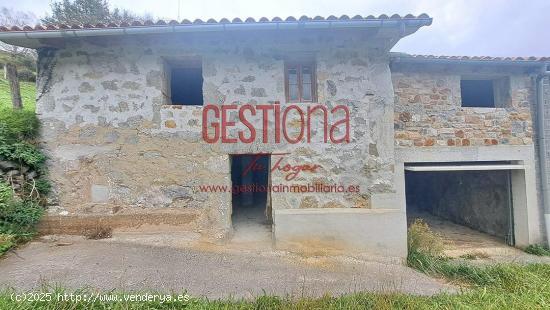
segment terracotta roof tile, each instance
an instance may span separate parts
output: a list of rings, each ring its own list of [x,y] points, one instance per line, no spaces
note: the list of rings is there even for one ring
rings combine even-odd
[[[531,62],[535,61],[540,62],[546,62],[550,61],[550,57],[537,57],[533,56],[525,57],[515,57],[481,56],[449,56],[427,55],[415,55],[400,53],[392,53],[393,58],[411,59],[418,60],[449,60],[472,61],[512,61],[519,62],[523,61],[527,62],[527,61]]]
[[[37,25],[33,27],[28,25],[22,27],[14,26],[0,26],[0,32],[35,31],[53,30],[74,29],[89,29],[139,27],[154,26],[168,26],[198,24],[215,24],[238,23],[246,23],[251,24],[255,23],[278,22],[304,22],[327,21],[370,20],[382,20],[387,19],[402,20],[427,19],[431,18],[427,14],[423,14],[416,16],[409,14],[402,16],[395,14],[388,18],[388,15],[382,14],[377,17],[370,15],[366,16],[356,15],[351,18],[347,15],[343,15],[339,17],[331,15],[326,18],[320,16],[310,17],[305,15],[298,18],[291,16],[285,18],[275,17],[271,19],[264,17],[257,20],[251,17],[246,18],[244,21],[238,17],[231,20],[223,18],[218,21],[209,18],[206,22],[200,19],[196,19],[192,22],[186,19],[179,21],[172,20],[168,21],[164,20],[160,20],[155,22],[148,20],[144,22],[138,21],[125,22],[117,24],[113,23],[104,24],[104,23],[91,24],[73,25],[59,24]]]

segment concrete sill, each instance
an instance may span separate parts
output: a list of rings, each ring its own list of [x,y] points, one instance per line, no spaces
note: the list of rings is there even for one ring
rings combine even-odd
[[[351,208],[309,208],[307,209],[288,209],[274,210],[275,215],[279,214],[284,215],[290,214],[295,215],[308,215],[319,214],[374,214],[395,213],[399,213],[403,211],[396,209],[373,209]]]
[[[405,170],[410,171],[484,171],[507,170],[521,170],[525,169],[524,165],[512,164],[506,164],[498,165],[492,164],[494,165],[448,165],[426,166],[405,166]]]
[[[180,110],[185,108],[186,109],[201,109],[204,107],[201,105],[161,105],[161,109],[167,109],[165,110],[171,109],[175,109]]]

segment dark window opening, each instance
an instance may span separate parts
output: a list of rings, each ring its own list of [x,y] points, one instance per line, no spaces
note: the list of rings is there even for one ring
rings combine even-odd
[[[493,80],[461,80],[461,87],[462,107],[495,107],[494,85]]]
[[[202,66],[196,67],[172,67],[170,77],[171,104],[176,105],[203,105],[203,96],[202,83],[203,85]]]
[[[311,62],[287,62],[285,65],[285,89],[287,102],[317,102],[316,93],[316,87],[315,64]]]

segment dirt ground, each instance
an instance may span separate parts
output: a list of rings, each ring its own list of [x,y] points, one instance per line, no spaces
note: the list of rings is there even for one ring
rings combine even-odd
[[[432,215],[428,213],[418,213],[409,216],[409,224],[416,218],[422,218],[434,232],[439,234],[443,238],[445,247],[445,255],[455,258],[463,257],[467,255],[474,258],[477,263],[483,264],[507,262],[524,263],[550,263],[550,257],[541,257],[529,254],[519,249],[509,246],[502,240],[487,234],[443,219]]]
[[[260,213],[248,213],[242,218],[234,218],[234,234],[227,244],[215,244],[202,240],[199,234],[166,232],[149,233],[137,232],[116,232],[112,238],[100,240],[88,240],[82,237],[53,235],[42,237],[9,253],[0,260],[0,288],[10,287],[20,290],[35,290],[44,285],[59,286],[70,289],[89,288],[103,291],[111,290],[170,292],[186,291],[193,296],[205,296],[209,298],[242,297],[248,298],[266,293],[278,295],[305,296],[337,295],[359,291],[398,292],[427,295],[443,292],[454,292],[457,288],[404,266],[401,260],[337,253],[316,252],[296,254],[274,250],[271,241],[271,231]],[[460,259],[465,254],[472,254],[476,257],[474,263],[517,262],[523,263],[536,262],[550,263],[550,258],[533,256],[504,244],[501,240],[471,229],[434,217],[423,215],[424,219],[434,231],[442,235],[445,241],[446,254]]]
[[[231,296],[247,298],[265,293],[270,294],[300,296],[319,296],[326,293],[337,295],[358,291],[395,291],[417,294],[433,294],[442,291],[454,291],[454,287],[424,275],[395,262],[386,263],[341,256],[302,256],[255,246],[258,240],[240,239],[228,246],[201,243],[198,236],[186,234],[182,235],[124,233],[116,234],[111,239],[87,240],[81,237],[67,236],[46,236],[21,247],[0,260],[0,287],[11,287],[21,290],[37,289],[44,285],[59,285],[70,289],[87,288],[103,290],[149,291],[166,292],[187,290],[192,296],[205,296],[211,298],[219,298]]]

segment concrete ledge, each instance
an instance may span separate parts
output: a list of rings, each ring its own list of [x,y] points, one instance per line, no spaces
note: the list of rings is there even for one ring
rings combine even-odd
[[[497,146],[469,146],[459,147],[455,146],[451,147],[442,146],[426,147],[395,147],[396,162],[443,162],[485,161],[516,160],[528,161],[527,165],[534,160],[534,145],[499,145]]]
[[[279,249],[302,252],[321,251],[340,251],[353,252],[377,256],[406,258],[407,252],[407,226],[405,213],[396,209],[346,209],[342,208],[334,209],[296,209],[274,210],[273,226],[275,246]]]
[[[371,197],[371,204],[373,209],[397,209],[399,205],[397,198],[397,194],[395,193],[381,193],[377,194],[372,194]]]
[[[37,229],[40,234],[57,234],[80,235],[90,229],[100,227],[107,227],[114,230],[127,231],[135,231],[144,230],[148,232],[155,231],[176,231],[191,230],[195,222],[198,218],[198,214],[182,213],[184,214],[166,213],[149,213],[147,214],[126,214],[104,215],[70,215],[66,216],[50,215],[44,216],[38,225]]]

